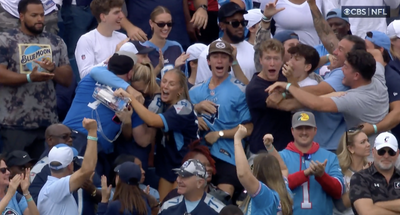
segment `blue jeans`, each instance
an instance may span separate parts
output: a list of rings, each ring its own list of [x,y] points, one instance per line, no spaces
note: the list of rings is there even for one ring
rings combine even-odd
[[[68,50],[68,56],[70,59],[75,57],[74,54],[77,43],[80,37],[84,34],[92,30],[97,27],[97,22],[95,18],[92,14],[89,6],[62,5],[61,14],[63,21],[64,29],[64,33],[62,37],[67,46]]]

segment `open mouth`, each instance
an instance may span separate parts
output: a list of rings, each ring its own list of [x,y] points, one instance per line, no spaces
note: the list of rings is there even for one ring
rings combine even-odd
[[[269,73],[275,74],[277,71],[278,70],[272,69],[268,70]]]

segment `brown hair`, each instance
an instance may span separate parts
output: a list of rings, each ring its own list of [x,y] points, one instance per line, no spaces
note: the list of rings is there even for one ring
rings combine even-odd
[[[293,201],[290,195],[287,190],[285,182],[283,177],[278,159],[273,156],[269,154],[264,152],[256,156],[254,160],[253,169],[253,174],[259,181],[278,193],[280,200],[281,207],[283,215],[291,215],[293,212],[292,207]],[[248,207],[251,197],[248,195],[242,204],[246,207],[244,211],[247,211]]]
[[[283,58],[285,53],[285,49],[281,42],[275,39],[268,39],[264,41],[260,44],[259,50],[260,48],[261,53],[260,57],[263,57],[264,52],[271,51],[273,51],[281,54],[282,59]]]
[[[134,73],[131,78],[131,83],[139,81],[143,81],[147,86],[148,90],[148,94],[152,97],[159,91],[159,86],[156,81],[156,78],[153,71],[153,67],[150,62],[144,62],[146,63],[135,64],[134,67]]]
[[[112,8],[122,8],[124,3],[124,0],[93,0],[90,4],[90,9],[92,13],[92,14],[96,19],[99,24],[101,22],[100,15],[103,14],[108,15],[108,14]]]
[[[171,14],[170,10],[167,8],[163,6],[157,6],[152,12],[150,15],[150,19],[154,22],[156,17],[160,14],[166,13]]]
[[[311,64],[311,67],[309,71],[306,72],[309,74],[315,70],[319,63],[320,57],[317,51],[314,47],[304,44],[303,44],[300,43],[295,46],[293,46],[288,49],[288,53],[293,55],[303,57],[305,60],[305,64]]]
[[[176,68],[169,70],[165,73],[170,72],[172,72],[178,75],[179,79],[179,83],[182,88],[183,88],[183,92],[181,96],[180,94],[179,100],[185,99],[189,101],[190,102],[189,92],[188,91],[187,80],[185,74],[179,69],[174,69]]]
[[[118,184],[116,186],[115,192],[113,197],[113,201],[117,200],[121,202],[121,206],[120,211],[121,215],[124,211],[128,210],[132,215],[135,211],[138,215],[148,215],[147,206],[150,202],[148,195],[144,193],[144,191],[139,188],[138,184],[136,185],[129,185],[125,183],[120,180]]]

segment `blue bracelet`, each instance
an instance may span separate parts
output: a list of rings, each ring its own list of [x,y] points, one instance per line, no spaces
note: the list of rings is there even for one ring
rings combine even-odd
[[[32,83],[30,76],[30,74],[27,74],[26,76],[28,83]]]
[[[282,94],[283,99],[286,99],[286,93],[284,91]]]
[[[89,140],[98,141],[98,138],[96,137],[91,136],[87,136],[88,141]]]
[[[29,202],[28,203],[34,200],[33,199],[32,197],[31,197],[25,201]]]
[[[291,83],[288,83],[286,87],[286,91],[289,91],[289,87],[291,86]]]
[[[374,132],[375,134],[378,133],[378,130],[376,125],[374,124],[372,125],[374,129]]]

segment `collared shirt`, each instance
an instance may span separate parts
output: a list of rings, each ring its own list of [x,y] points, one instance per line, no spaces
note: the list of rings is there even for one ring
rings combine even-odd
[[[363,198],[372,199],[373,203],[385,201],[395,200],[399,198],[400,194],[400,170],[396,168],[388,184],[385,177],[376,169],[375,165],[371,165],[370,167],[364,170],[355,173],[352,177],[350,183],[350,193],[349,195],[352,207],[355,215],[358,215],[357,211],[354,208],[354,202],[358,200]]]

